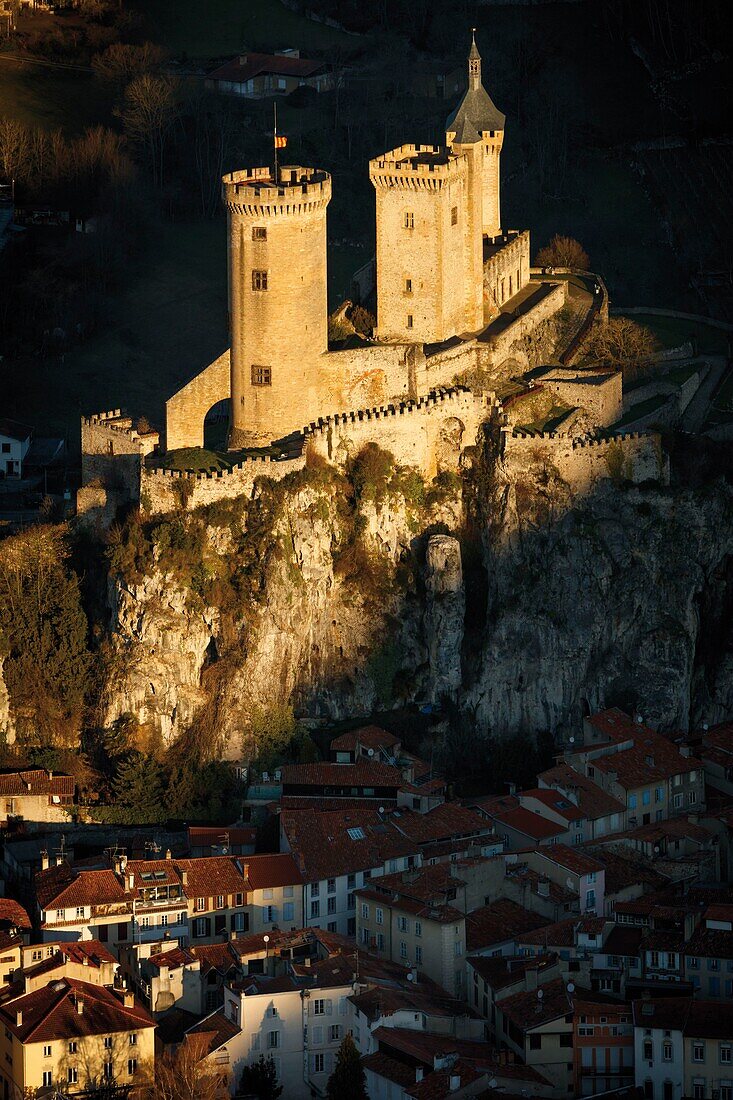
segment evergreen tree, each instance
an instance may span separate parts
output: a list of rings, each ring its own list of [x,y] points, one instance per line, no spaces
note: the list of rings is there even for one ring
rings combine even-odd
[[[261,1055],[256,1063],[245,1066],[242,1071],[237,1095],[258,1100],[277,1100],[283,1094],[283,1087],[277,1084],[277,1074],[272,1056],[266,1059]]]
[[[164,773],[159,763],[152,757],[140,752],[133,751],[119,762],[113,786],[115,801],[115,807],[111,816],[114,820],[125,823],[155,823],[164,820],[166,815],[164,803]]]
[[[347,1034],[340,1046],[337,1056],[335,1069],[328,1081],[326,1095],[329,1100],[368,1100],[365,1075],[360,1056],[351,1036]]]

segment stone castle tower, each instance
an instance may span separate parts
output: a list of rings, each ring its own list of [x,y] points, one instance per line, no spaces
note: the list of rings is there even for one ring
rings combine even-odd
[[[446,123],[446,146],[403,145],[370,162],[370,176],[376,192],[377,331],[381,340],[436,344],[456,335],[476,332],[484,326],[483,238],[500,234],[499,166],[505,119],[494,105],[481,83],[481,60],[474,39],[468,61],[468,88],[461,102]]]
[[[331,176],[323,170],[284,165],[275,181],[271,168],[244,169],[223,177],[223,194],[228,213],[228,271],[231,348],[231,405],[230,448],[257,446],[285,436],[293,429],[294,408],[298,408],[298,422],[308,422],[322,395],[319,359],[328,349],[326,208],[331,197]]]

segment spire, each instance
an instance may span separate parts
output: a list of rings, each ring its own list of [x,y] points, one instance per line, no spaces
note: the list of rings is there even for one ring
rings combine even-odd
[[[472,42],[471,49],[469,54],[468,63],[469,89],[476,90],[481,87],[482,80],[481,77],[481,58],[476,45],[475,38],[476,27],[472,29]]]
[[[446,132],[455,135],[453,139],[460,144],[470,144],[481,140],[481,133],[504,130],[505,116],[496,107],[482,85],[482,73],[481,58],[475,42],[475,28],[472,28],[472,42],[468,60],[468,88],[462,100],[449,117],[446,123]]]

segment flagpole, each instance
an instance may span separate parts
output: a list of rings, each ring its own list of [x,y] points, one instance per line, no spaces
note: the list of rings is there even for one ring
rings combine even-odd
[[[274,114],[274,182],[276,186],[278,183],[278,158],[277,125],[277,104],[275,99],[273,104]]]

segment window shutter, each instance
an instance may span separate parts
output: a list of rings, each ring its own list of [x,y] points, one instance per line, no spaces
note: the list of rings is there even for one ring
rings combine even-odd
[[[322,1045],[323,1041],[323,1029],[322,1025],[315,1025],[313,1028],[313,1043],[316,1045]]]
[[[205,935],[208,937],[211,933],[211,919],[207,916],[205,919]]]
[[[326,999],[326,1014],[330,1016],[333,1012],[333,1004],[331,999]]]
[[[276,922],[278,919],[278,914],[277,907],[271,906],[270,911],[271,915],[270,918],[272,922]]]
[[[312,1000],[308,1000],[308,1016],[312,1016],[314,1013],[314,1008]]]
[[[339,1015],[346,1015],[347,1009],[347,1002],[346,997],[343,996],[339,998],[339,1010],[338,1008]]]
[[[330,1075],[332,1071],[333,1063],[333,1057],[332,1053],[328,1052],[325,1056],[325,1071]]]
[[[233,914],[230,917],[230,930],[232,931],[236,931],[236,916],[237,915]]]

